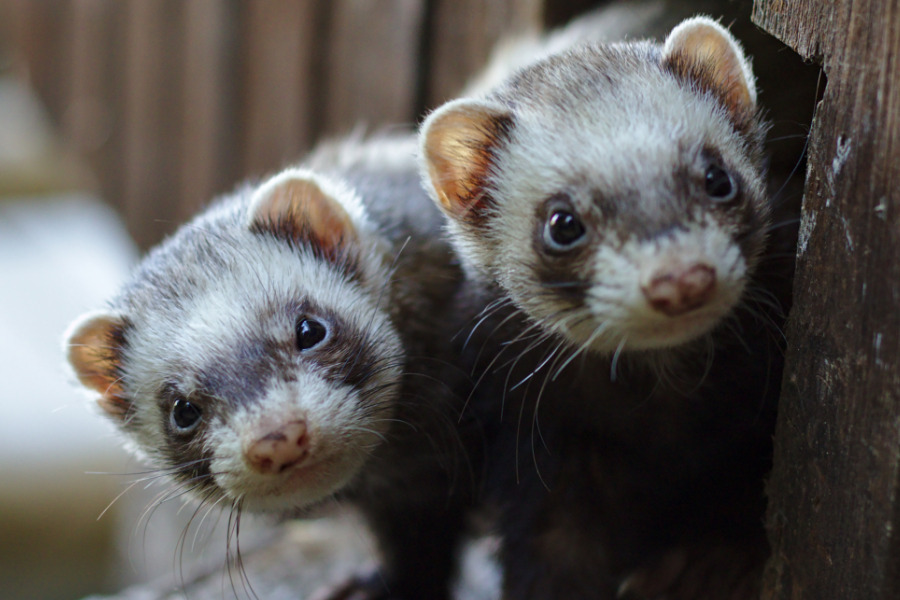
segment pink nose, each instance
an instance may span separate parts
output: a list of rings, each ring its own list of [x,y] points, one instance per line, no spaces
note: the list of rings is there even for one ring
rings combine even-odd
[[[712,266],[701,263],[696,263],[685,268],[681,267],[669,267],[656,272],[650,279],[649,283],[643,285],[642,290],[648,302],[653,309],[669,316],[677,316],[698,308],[707,303],[713,296],[716,285],[716,272]]]
[[[303,462],[309,454],[309,442],[306,422],[302,420],[295,420],[287,423],[244,445],[244,456],[251,469],[261,474],[277,474]]]

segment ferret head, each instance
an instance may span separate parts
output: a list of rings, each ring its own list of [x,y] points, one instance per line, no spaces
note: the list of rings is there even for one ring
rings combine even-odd
[[[525,68],[483,99],[458,99],[434,111],[423,125],[421,136],[424,184],[449,220],[449,231],[470,272],[497,282],[517,306],[551,332],[580,347],[602,352],[664,348],[681,345],[712,330],[739,302],[763,246],[768,214],[759,149],[763,128],[758,121],[754,79],[739,44],[716,22],[699,16],[676,26],[662,46],[646,42],[581,47],[550,57]]]
[[[302,508],[333,495],[354,478],[386,434],[397,393],[402,363],[400,339],[379,299],[388,277],[386,256],[353,193],[333,182],[300,170],[288,170],[260,186],[207,212],[150,253],[109,310],[86,315],[71,326],[66,343],[68,361],[81,383],[94,394],[103,411],[124,431],[137,451],[201,498],[230,500],[247,510],[280,511]]]

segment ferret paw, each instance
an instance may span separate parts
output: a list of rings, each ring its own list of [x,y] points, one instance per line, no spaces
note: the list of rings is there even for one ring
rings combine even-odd
[[[626,578],[619,588],[618,598],[622,600],[754,600],[759,598],[762,573],[766,556],[762,549],[745,545],[717,544],[708,546],[679,548],[671,551],[649,566],[638,569]]]

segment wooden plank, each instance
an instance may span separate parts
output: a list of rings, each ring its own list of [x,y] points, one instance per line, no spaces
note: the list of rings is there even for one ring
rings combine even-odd
[[[25,36],[27,21],[27,14],[28,4],[21,0],[5,0],[0,3],[0,54],[0,58],[5,68],[12,67],[15,74],[21,76],[24,69],[25,58],[21,47]]]
[[[180,142],[181,119],[180,90],[176,89],[181,80],[180,48],[181,0],[158,0],[151,2],[128,0],[126,7],[125,32],[126,36],[123,107],[123,171],[124,211],[131,233],[143,249],[155,243],[177,226],[174,215],[178,214],[181,163]]]
[[[228,81],[228,62],[234,58],[230,48],[230,37],[234,16],[229,5],[218,0],[186,0],[184,4],[185,14],[183,70],[181,83],[184,110],[181,116],[183,124],[181,137],[182,147],[180,201],[175,219],[184,220],[234,183],[234,161],[236,156],[231,97],[235,91]]]
[[[87,160],[97,178],[99,190],[103,197],[115,204],[122,203],[121,154],[116,142],[121,140],[115,126],[120,95],[122,65],[119,61],[122,56],[112,50],[118,42],[117,30],[121,22],[121,5],[114,0],[73,0],[70,6],[71,16],[66,43],[61,58],[67,62],[68,77],[65,104],[61,118],[62,132],[67,142],[79,155]]]
[[[19,72],[37,92],[44,102],[52,119],[57,123],[65,102],[66,85],[60,83],[68,80],[67,61],[61,59],[64,55],[63,48],[67,38],[66,33],[69,24],[69,0],[48,0],[37,2],[26,0],[5,0],[10,3],[6,8],[11,22],[9,26],[12,39],[12,46],[21,59],[18,68]]]
[[[241,163],[242,175],[258,175],[277,168],[296,157],[312,143],[313,125],[310,117],[315,85],[312,63],[317,46],[316,27],[318,15],[316,2],[312,0],[251,0],[243,4],[241,35],[244,43],[242,61],[242,116]]]
[[[425,5],[424,0],[334,0],[331,22],[327,68],[326,96],[321,100],[325,109],[325,134],[346,133],[360,122],[371,126],[382,123],[414,123],[417,116],[419,47],[424,25]]]
[[[774,554],[765,574],[765,599],[892,599],[900,597],[900,476],[900,193],[900,0],[794,0],[756,0],[753,19],[806,57],[821,57],[828,82],[813,125],[809,148],[809,166],[798,250],[794,308],[789,322],[787,366],[775,443],[775,466],[770,482],[769,529]]]
[[[101,145],[109,122],[104,117],[100,99],[106,74],[102,68],[104,53],[109,50],[102,45],[105,37],[105,23],[110,4],[109,0],[73,0],[70,5],[71,17],[68,39],[68,52],[61,53],[63,58],[67,60],[69,73],[66,104],[61,117],[64,135],[75,150],[84,155],[89,155]]]
[[[425,93],[425,102],[428,107],[434,107],[456,96],[474,72],[482,67],[497,41],[505,35],[540,28],[545,0],[434,0],[433,20],[429,27],[429,48],[428,81]]]

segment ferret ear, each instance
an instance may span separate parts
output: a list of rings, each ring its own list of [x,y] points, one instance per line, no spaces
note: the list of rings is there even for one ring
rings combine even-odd
[[[102,312],[84,314],[71,325],[65,336],[65,348],[68,362],[81,383],[87,388],[100,394],[97,403],[105,412],[116,419],[123,420],[129,411],[131,404],[124,396],[124,391],[121,380],[121,360],[126,322],[116,315]]]
[[[443,211],[457,220],[478,221],[492,200],[486,189],[486,181],[492,170],[496,151],[506,140],[513,121],[510,113],[504,108],[481,101],[463,99],[450,102],[433,112],[424,122],[421,132],[421,143],[426,189],[430,183],[434,191],[433,196]]]
[[[356,199],[352,192],[342,188],[336,183],[301,169],[289,169],[268,180],[255,192],[249,211],[249,225],[251,230],[258,233],[268,233],[277,237],[309,248],[327,257],[336,259],[344,255],[349,246],[357,239],[357,230],[351,217],[336,197]]]
[[[721,25],[708,17],[695,17],[683,21],[671,31],[665,42],[663,50],[663,64],[676,75],[711,93],[722,102],[739,130],[746,130],[755,118],[756,110],[756,94],[755,81],[749,62],[737,40]]]

